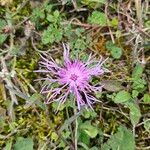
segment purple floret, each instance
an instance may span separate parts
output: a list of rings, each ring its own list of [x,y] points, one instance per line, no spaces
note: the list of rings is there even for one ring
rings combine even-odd
[[[37,80],[44,80],[48,82],[50,84],[46,84],[42,89],[40,93],[47,94],[47,98],[46,103],[48,104],[55,101],[59,102],[59,106],[65,102],[70,93],[72,93],[75,97],[77,105],[79,110],[81,109],[81,106],[88,106],[92,109],[92,104],[97,101],[98,101],[92,94],[102,90],[102,85],[96,86],[90,84],[90,81],[93,76],[98,76],[103,74],[105,70],[105,69],[101,67],[104,62],[101,57],[100,61],[96,61],[92,58],[91,54],[88,59],[85,63],[77,59],[78,60],[71,60],[69,56],[69,46],[64,44],[63,43],[64,51],[63,55],[64,59],[64,63],[62,66],[57,64],[53,58],[50,58],[50,60],[47,59],[42,56],[42,61],[39,62],[41,65],[43,69],[35,72],[43,72],[49,75],[47,78],[42,78]],[[55,88],[52,88],[51,84],[55,84],[53,83],[57,83],[59,86]]]

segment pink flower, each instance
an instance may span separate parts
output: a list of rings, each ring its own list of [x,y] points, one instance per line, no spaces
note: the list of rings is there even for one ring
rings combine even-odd
[[[98,85],[98,86],[91,85],[90,81],[93,76],[98,76],[103,74],[105,69],[101,67],[104,62],[101,57],[100,61],[96,61],[92,58],[91,54],[88,59],[85,63],[79,60],[71,60],[69,57],[69,46],[64,44],[63,43],[64,51],[64,55],[63,53],[64,60],[64,64],[61,66],[56,63],[53,58],[50,58],[50,60],[48,60],[42,56],[42,61],[39,62],[42,66],[45,69],[36,71],[37,72],[42,72],[47,73],[47,78],[42,78],[37,80],[44,80],[48,82],[49,83],[42,87],[41,93],[45,93],[47,94],[47,98],[46,102],[47,104],[55,101],[59,102],[59,106],[65,102],[70,93],[73,93],[76,99],[76,101],[79,111],[81,107],[86,105],[91,107],[92,109],[92,104],[98,100],[93,96],[95,92],[101,91],[102,87],[102,85]],[[54,86],[50,86],[55,83],[59,84],[58,85],[58,87],[52,88]]]

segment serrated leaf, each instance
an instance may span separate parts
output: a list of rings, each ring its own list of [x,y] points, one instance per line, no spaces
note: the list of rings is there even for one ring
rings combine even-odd
[[[117,103],[123,103],[128,101],[131,100],[131,96],[130,93],[124,90],[123,90],[119,92],[118,92],[116,96],[115,97],[114,102]]]
[[[141,64],[137,64],[133,70],[132,74],[132,78],[137,78],[141,77],[144,69],[142,65]]]
[[[130,115],[131,123],[135,126],[139,121],[141,117],[141,114],[139,106],[135,103],[129,103],[128,106],[130,110]]]
[[[20,137],[18,138],[17,139],[17,140],[14,146],[14,150],[33,150],[33,142],[32,138],[26,138]]]
[[[117,47],[113,47],[111,51],[111,54],[113,58],[118,59],[122,56],[122,48]]]
[[[123,90],[124,87],[120,84],[122,83],[118,81],[109,80],[105,80],[100,83],[103,85],[103,88],[109,91],[115,92],[118,91]]]
[[[43,34],[42,35],[42,43],[44,44],[53,43],[55,39],[53,34],[51,33],[51,29],[47,30],[44,30]]]
[[[64,131],[66,132],[62,132],[62,137],[64,137],[66,139],[70,137],[71,132],[69,131]]]
[[[102,145],[101,149],[104,150],[135,150],[135,143],[134,138],[132,132],[125,127],[121,126],[118,129],[117,133],[111,136],[111,137],[107,142]]]
[[[118,59],[122,56],[122,48],[118,47],[113,43],[111,41],[107,41],[106,44],[106,48],[109,52],[110,51],[111,54],[113,58]]]
[[[53,16],[54,15],[49,14],[46,19],[50,22],[54,22],[55,20]]]
[[[133,89],[138,91],[141,92],[145,89],[145,85],[147,84],[145,80],[141,78],[137,77],[139,78],[133,78],[132,81],[133,79],[133,83],[132,87]]]
[[[112,47],[114,47],[115,46],[113,42],[111,41],[107,41],[106,44],[106,49],[109,51],[111,51]]]
[[[74,48],[75,49],[80,50],[84,50],[86,48],[86,44],[84,40],[85,39],[78,39],[75,41]]]
[[[43,6],[44,6],[45,11],[48,11],[46,12],[51,13],[53,7],[54,6],[48,3],[46,1]]]
[[[88,22],[92,24],[96,24],[101,26],[105,26],[107,23],[107,17],[104,13],[97,11],[93,11],[91,16],[88,17]]]
[[[54,11],[53,15],[49,14],[48,15],[46,19],[50,22],[55,23],[57,23],[59,20],[59,15],[60,15],[59,11],[55,10],[57,11]]]
[[[62,37],[62,29],[55,25],[56,26],[51,25],[45,30],[44,31],[42,35],[42,43],[45,44],[51,43],[52,45],[53,42],[57,42],[61,41]]]
[[[57,10],[55,10],[53,14],[55,18],[58,18],[60,14],[61,13]]]
[[[138,96],[139,92],[137,90],[133,90],[132,93],[132,97],[135,98]]]
[[[87,110],[85,109],[82,114],[83,117],[87,119],[91,117],[94,118],[97,116],[97,113],[91,110]]]
[[[45,14],[43,9],[37,8],[35,8],[35,10],[34,8],[31,16],[31,20],[36,23],[37,27],[39,24],[40,19],[44,19],[45,18]]]

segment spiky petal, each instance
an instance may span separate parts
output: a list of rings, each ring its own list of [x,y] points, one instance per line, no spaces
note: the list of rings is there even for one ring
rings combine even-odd
[[[41,55],[42,61],[39,62],[43,68],[42,70],[38,70],[37,72],[44,72],[49,75],[48,77],[44,79],[43,78],[40,80],[44,80],[48,82],[49,84],[44,86],[41,91],[41,93],[45,93],[47,94],[47,98],[46,103],[50,103],[54,101],[58,101],[60,105],[66,101],[69,94],[72,93],[74,94],[79,111],[81,107],[81,106],[86,105],[91,107],[92,109],[92,104],[98,100],[94,97],[92,93],[94,92],[101,91],[102,87],[102,85],[96,86],[90,85],[90,81],[93,76],[98,76],[103,74],[104,73],[104,69],[102,67],[102,63],[103,65],[104,61],[102,61],[102,57],[98,62],[93,59],[91,54],[88,59],[85,63],[77,59],[78,60],[71,60],[69,56],[69,46],[64,44],[63,43],[64,51],[63,55],[64,59],[64,64],[63,66],[59,66],[52,57],[50,60],[49,60],[42,56]],[[56,88],[52,88],[51,84],[55,83],[56,82],[60,85]]]

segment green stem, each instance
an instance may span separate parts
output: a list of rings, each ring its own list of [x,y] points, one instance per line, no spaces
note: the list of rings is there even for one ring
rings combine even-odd
[[[78,115],[75,120],[75,138],[74,136],[75,140],[74,142],[75,146],[75,150],[79,149],[78,148]],[[74,112],[75,116],[77,113],[77,109],[75,107]]]
[[[73,142],[74,137],[72,133],[73,133],[72,129],[71,124],[69,124],[69,128],[71,132],[71,138]],[[66,107],[66,112],[67,118],[69,121],[70,115],[69,117],[68,107]]]
[[[76,117],[75,124],[75,150],[79,149],[78,148],[77,146],[78,144],[78,138],[77,134],[78,130],[78,122]]]

